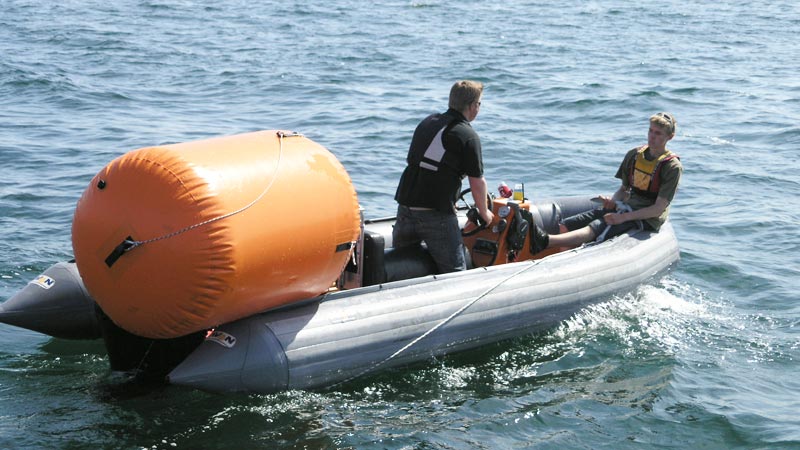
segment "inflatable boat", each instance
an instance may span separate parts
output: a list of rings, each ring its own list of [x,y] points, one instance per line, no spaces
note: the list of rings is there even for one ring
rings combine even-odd
[[[659,232],[632,231],[604,242],[574,248],[534,252],[531,231],[534,223],[551,233],[558,233],[560,219],[594,207],[588,196],[530,200],[524,196],[486,198],[496,217],[492,224],[477,224],[470,204],[458,209],[469,267],[466,271],[439,275],[424,245],[393,249],[391,235],[393,218],[365,220],[348,174],[331,153],[303,136],[279,131],[268,131],[137,150],[115,159],[92,180],[77,205],[72,231],[75,260],[55,264],[0,306],[0,321],[63,339],[104,339],[112,370],[133,372],[137,377],[214,391],[272,392],[329,387],[381,370],[548,329],[587,305],[628,293],[672,267],[679,259],[678,243],[669,221]]]

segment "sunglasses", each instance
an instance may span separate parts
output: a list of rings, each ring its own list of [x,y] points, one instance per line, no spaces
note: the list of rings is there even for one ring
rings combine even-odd
[[[673,117],[670,114],[662,112],[660,112],[655,115],[658,117],[660,117],[664,119],[668,122],[671,134],[672,133],[674,133],[675,129],[675,121]]]

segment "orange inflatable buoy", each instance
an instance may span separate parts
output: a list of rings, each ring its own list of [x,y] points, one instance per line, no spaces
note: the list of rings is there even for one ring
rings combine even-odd
[[[341,273],[360,231],[360,216],[356,192],[348,175],[338,160],[322,146],[302,136],[275,131],[264,131],[136,150],[115,159],[95,176],[77,204],[72,229],[72,243],[78,269],[89,292],[108,316],[119,326],[132,333],[147,338],[174,338],[325,292]]]

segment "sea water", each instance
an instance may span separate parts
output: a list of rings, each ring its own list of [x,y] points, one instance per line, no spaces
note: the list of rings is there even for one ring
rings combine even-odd
[[[623,448],[800,448],[800,309],[798,303],[800,256],[800,180],[796,155],[800,144],[800,79],[797,75],[800,5],[789,1],[720,2],[534,1],[445,1],[211,2],[175,0],[61,1],[0,0],[0,301],[6,300],[52,263],[72,258],[70,228],[75,203],[93,175],[117,155],[141,147],[265,129],[297,130],[333,151],[351,175],[367,218],[394,214],[393,196],[414,126],[427,114],[445,110],[450,84],[465,77],[486,84],[480,115],[472,124],[482,138],[486,176],[490,185],[524,183],[528,197],[612,193],[619,184],[613,176],[625,151],[645,142],[649,115],[666,110],[678,118],[678,133],[669,146],[681,156],[685,171],[670,214],[681,246],[681,262],[671,273],[627,296],[607,298],[547,332],[368,376],[330,390],[259,395],[221,395],[174,387],[144,389],[109,371],[103,343],[66,341],[0,324],[0,448],[374,448],[378,449]]]

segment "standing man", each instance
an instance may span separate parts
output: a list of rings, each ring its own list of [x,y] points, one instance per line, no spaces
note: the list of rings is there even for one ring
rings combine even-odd
[[[452,85],[449,98],[449,108],[445,113],[429,115],[416,127],[407,156],[407,165],[401,177],[395,197],[398,204],[397,220],[393,230],[393,246],[397,248],[419,244],[424,241],[440,272],[445,273],[466,269],[464,247],[455,208],[464,175],[468,177],[473,199],[481,217],[487,223],[491,223],[493,215],[487,204],[487,185],[483,176],[482,150],[479,137],[470,124],[478,115],[481,103],[483,86],[480,82],[461,80]]]
[[[621,180],[621,185],[612,197],[600,196],[603,205],[602,209],[592,210],[564,219],[562,229],[569,230],[562,234],[549,235],[537,226],[533,229],[535,249],[537,252],[550,247],[575,247],[593,240],[602,235],[606,239],[619,235],[635,227],[658,231],[669,215],[669,207],[676,192],[683,171],[683,167],[678,156],[666,148],[667,143],[675,136],[677,123],[674,117],[668,113],[661,112],[650,117],[647,144],[627,152],[615,176]],[[627,206],[624,211],[617,209],[617,202],[623,203]]]

